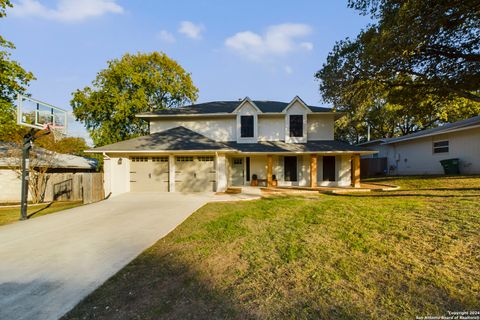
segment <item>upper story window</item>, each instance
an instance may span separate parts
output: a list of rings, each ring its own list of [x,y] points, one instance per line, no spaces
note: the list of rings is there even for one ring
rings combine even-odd
[[[449,151],[449,141],[447,140],[445,141],[438,141],[433,143],[433,153],[448,153]]]
[[[254,137],[254,116],[250,115],[245,115],[247,116],[241,116],[241,137],[244,138],[249,138]]]
[[[303,115],[290,115],[289,120],[290,137],[303,137]]]

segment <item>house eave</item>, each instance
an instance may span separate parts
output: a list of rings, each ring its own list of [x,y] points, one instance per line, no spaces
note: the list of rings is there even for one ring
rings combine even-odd
[[[128,154],[133,153],[138,154],[142,153],[147,154],[153,154],[151,153],[158,154],[185,154],[189,153],[196,154],[206,153],[223,152],[235,152],[235,150],[229,149],[222,149],[200,150],[99,150],[92,149],[83,151],[86,153],[92,153],[108,154],[117,153]]]
[[[229,153],[233,154],[254,155],[262,155],[273,154],[277,155],[288,154],[355,154],[366,155],[375,154],[379,152],[377,151],[370,150],[366,151],[342,151],[338,150],[330,151],[258,151],[250,152],[237,150],[227,149],[198,150],[108,150],[110,151],[102,150],[92,150],[86,150],[85,153],[91,153],[112,154],[194,154],[217,153]]]
[[[238,114],[232,113],[205,113],[195,114],[182,113],[178,114],[138,114],[134,117],[149,119],[153,118],[157,119],[166,118],[176,118],[178,117],[185,118],[196,117],[194,118],[207,117],[234,117]],[[345,115],[341,112],[317,112],[313,111],[308,113],[311,115],[334,115],[337,120]],[[266,116],[283,116],[286,114],[282,112],[266,112],[257,114],[259,117]]]
[[[476,125],[470,126],[467,126],[459,128],[445,129],[445,130],[433,132],[429,134],[426,134],[413,137],[405,137],[404,139],[400,139],[392,141],[386,141],[380,144],[382,145],[386,145],[404,142],[423,138],[430,137],[438,135],[446,134],[454,132],[462,131],[471,129],[480,128],[480,124]]]

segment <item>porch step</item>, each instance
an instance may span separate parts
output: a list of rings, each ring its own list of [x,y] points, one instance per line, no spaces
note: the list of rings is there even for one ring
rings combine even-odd
[[[230,194],[238,194],[242,192],[242,188],[238,187],[229,187],[225,192],[225,193]]]

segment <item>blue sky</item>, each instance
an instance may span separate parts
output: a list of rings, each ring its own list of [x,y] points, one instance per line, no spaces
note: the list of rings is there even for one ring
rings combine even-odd
[[[323,105],[314,74],[324,62],[335,41],[356,36],[361,29],[369,23],[370,19],[347,7],[347,1],[263,1],[191,0],[163,1],[145,0],[141,1],[113,0],[13,0],[15,8],[7,10],[7,18],[0,20],[0,33],[17,46],[12,56],[26,69],[33,72],[38,79],[31,84],[29,91],[34,97],[71,111],[69,104],[72,91],[90,84],[97,72],[105,67],[108,60],[120,57],[125,53],[162,51],[181,64],[192,76],[194,83],[199,89],[199,102],[215,100],[234,100],[248,96],[253,99],[290,101],[296,94],[311,105]],[[79,123],[70,125],[70,135],[87,137],[86,131]]]

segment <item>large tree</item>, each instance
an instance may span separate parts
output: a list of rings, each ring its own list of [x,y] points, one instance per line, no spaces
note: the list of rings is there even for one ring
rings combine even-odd
[[[188,103],[194,102],[197,98],[198,89],[194,85],[190,75],[176,62],[163,53],[154,52],[149,54],[139,53],[134,55],[126,54],[120,59],[115,59],[108,62],[108,67],[98,73],[91,86],[74,92],[71,104],[75,117],[85,125],[91,136],[95,146],[99,146],[116,142],[148,133],[148,124],[134,116],[142,112],[151,112],[168,108],[178,107]]]
[[[22,129],[16,125],[16,112],[14,104],[17,93],[25,93],[27,87],[29,82],[34,79],[33,74],[24,70],[19,63],[11,59],[11,50],[16,49],[13,43],[6,40],[0,35],[0,141],[8,141],[19,133]],[[6,17],[6,9],[12,6],[9,0],[0,0],[0,18]]]
[[[346,112],[347,116],[340,121],[337,132],[341,138],[356,142],[364,138],[367,124],[373,128],[373,137],[385,137],[406,134],[446,122],[477,115],[480,111],[480,3],[476,1],[383,0],[382,0],[350,0],[349,5],[365,14],[371,14],[375,22],[362,31],[355,40],[346,39],[337,43],[328,57],[326,62],[316,76],[320,81],[320,90],[325,101],[333,103],[337,110]]]

